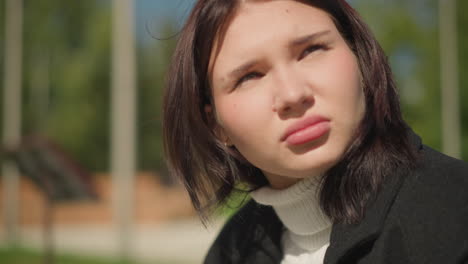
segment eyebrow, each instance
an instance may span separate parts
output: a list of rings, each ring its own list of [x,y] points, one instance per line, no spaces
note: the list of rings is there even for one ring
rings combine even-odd
[[[234,70],[229,73],[229,79],[233,79],[245,72],[247,71],[255,65],[257,64],[257,60],[253,60],[245,63],[240,66],[235,68]]]
[[[330,34],[330,30],[325,30],[323,31],[317,32],[315,33],[300,37],[289,42],[289,47],[294,47],[301,46],[311,41],[324,35]],[[230,79],[234,79],[238,76],[247,71],[259,62],[256,60],[251,60],[237,67],[228,74],[228,78]]]
[[[317,32],[315,33],[300,37],[291,41],[289,44],[290,47],[295,47],[300,46],[313,40],[328,34],[332,31],[328,30],[325,30],[323,31]]]

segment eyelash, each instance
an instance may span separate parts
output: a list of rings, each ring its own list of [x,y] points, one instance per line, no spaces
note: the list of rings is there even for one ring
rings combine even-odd
[[[324,44],[318,43],[309,46],[303,51],[298,59],[300,60],[302,59],[311,53],[313,53],[313,52],[321,49],[326,50],[327,48],[328,47]],[[249,72],[240,78],[236,81],[235,86],[236,87],[240,85],[244,82],[254,78],[261,77],[264,75],[258,72]]]
[[[302,52],[300,57],[299,58],[300,61],[302,59],[311,53],[318,50],[326,50],[327,48],[326,44],[318,43],[317,44],[313,44],[309,46]]]
[[[249,72],[243,76],[236,82],[235,87],[236,87],[243,83],[244,82],[249,80],[255,78],[263,76],[261,73],[257,72]]]

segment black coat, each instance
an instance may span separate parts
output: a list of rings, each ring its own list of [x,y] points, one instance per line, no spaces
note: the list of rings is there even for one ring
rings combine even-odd
[[[438,263],[468,263],[468,164],[444,155],[422,144],[418,138],[418,143],[421,159],[416,169],[404,175],[394,175],[387,180],[378,196],[367,208],[364,219],[357,225],[334,224],[331,231],[330,245],[326,252],[324,262],[328,264],[343,263],[367,263],[372,264],[389,263]],[[234,216],[226,224],[209,251],[204,264],[279,264],[283,255],[280,242],[284,227],[271,207],[263,206],[251,200]]]

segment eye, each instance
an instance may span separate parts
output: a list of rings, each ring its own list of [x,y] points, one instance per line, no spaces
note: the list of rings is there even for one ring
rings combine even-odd
[[[260,78],[264,75],[258,72],[250,72],[244,75],[236,81],[235,87],[236,87],[247,81],[258,78]]]
[[[323,44],[314,44],[309,46],[300,54],[299,60],[303,59],[305,57],[311,53],[312,53],[319,50],[325,50],[328,48]]]

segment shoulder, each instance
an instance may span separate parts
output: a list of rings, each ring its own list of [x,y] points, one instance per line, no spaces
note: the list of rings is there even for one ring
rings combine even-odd
[[[446,205],[459,206],[468,201],[468,192],[464,190],[468,189],[468,163],[443,154],[422,143],[422,139],[409,128],[408,137],[416,157],[414,163],[411,169],[407,170],[408,173],[403,173],[400,175],[406,175],[403,179],[403,184],[398,192],[397,201],[409,207],[414,206],[420,209],[426,209],[434,207],[438,204],[446,206]]]
[[[225,248],[235,248],[235,244],[246,236],[245,231],[252,230],[250,229],[255,228],[255,220],[256,216],[260,215],[261,207],[256,203],[252,200],[250,200],[237,212],[229,219],[227,221],[218,236],[213,245],[213,247],[219,246]]]
[[[468,198],[468,192],[466,192],[468,185],[468,163],[445,155],[427,146],[423,145],[420,154],[420,158],[413,171],[410,172],[404,186],[409,191],[415,195],[420,194],[432,194],[427,196],[423,200],[434,202],[446,203],[450,202],[457,203]],[[434,204],[426,204],[431,207]]]
[[[422,146],[420,160],[414,169],[408,174],[394,203],[390,218],[394,224],[400,227],[399,231],[403,242],[408,248],[415,259],[425,259],[430,263],[435,263],[435,259],[442,260],[454,260],[462,258],[461,254],[467,254],[468,250],[468,164],[438,152],[426,146]]]
[[[466,213],[465,217],[468,216],[468,163],[448,156],[423,145],[420,154],[419,160],[415,167],[407,176],[401,190],[396,202],[400,202],[403,208],[408,208],[419,214],[428,214],[438,212],[443,214],[439,215],[443,218],[453,215],[462,214]]]
[[[466,180],[468,176],[468,163],[454,158],[446,155],[435,150],[423,144],[421,153],[422,155],[422,160],[421,164],[423,165],[425,169],[435,170],[435,172],[441,173],[447,175],[452,175],[460,177]]]
[[[279,220],[271,207],[263,206],[252,200],[247,203],[233,216],[225,224],[218,236],[209,250],[204,263],[248,263],[244,260],[252,253],[256,254],[259,252],[249,252],[258,250],[262,247],[275,247],[273,240],[279,239],[281,232],[281,228]],[[264,244],[267,240],[267,245]]]

